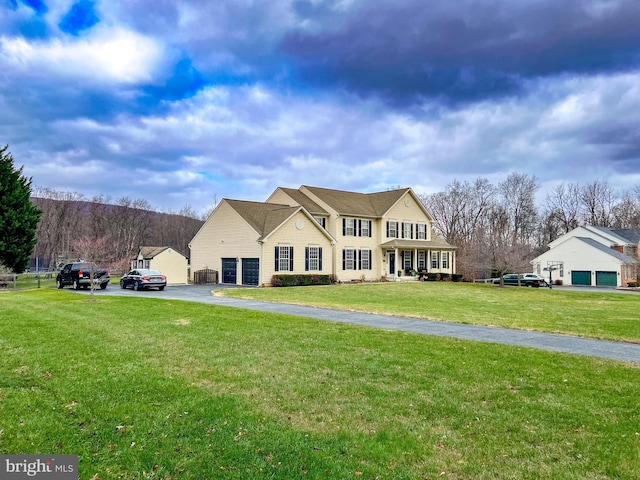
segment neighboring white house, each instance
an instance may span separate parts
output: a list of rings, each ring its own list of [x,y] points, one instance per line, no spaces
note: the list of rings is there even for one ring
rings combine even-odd
[[[333,274],[339,281],[366,280],[378,280],[383,277],[395,278],[415,270],[451,274],[455,274],[455,248],[432,232],[432,219],[412,189],[408,188],[366,194],[306,186],[296,189],[278,187],[265,202],[251,202],[223,199],[190,243],[191,265],[194,270],[209,268],[221,271],[221,282],[250,285],[268,285],[274,274]]]
[[[553,281],[561,280],[564,285],[619,286],[626,286],[628,282],[638,281],[638,247],[640,240],[640,233],[633,230],[617,230],[609,228],[592,226],[577,227],[549,244],[549,250],[531,261],[533,272]]]
[[[184,284],[188,283],[188,261],[186,257],[174,249],[167,247],[163,247],[141,246],[137,254],[133,259],[131,263],[132,269],[148,268],[158,270],[167,277],[167,283],[172,284]]]

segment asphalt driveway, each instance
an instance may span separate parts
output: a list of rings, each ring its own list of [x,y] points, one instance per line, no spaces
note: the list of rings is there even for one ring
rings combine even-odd
[[[105,290],[97,290],[95,296],[138,296],[142,297],[180,300],[267,312],[281,313],[330,321],[347,323],[379,328],[478,341],[520,346],[616,360],[640,363],[640,344],[625,343],[519,330],[444,322],[330,309],[231,298],[213,295],[211,291],[238,286],[224,285],[191,285],[169,286],[163,291],[151,290],[137,291],[120,289],[117,284],[112,284]],[[78,294],[89,294],[82,290]]]

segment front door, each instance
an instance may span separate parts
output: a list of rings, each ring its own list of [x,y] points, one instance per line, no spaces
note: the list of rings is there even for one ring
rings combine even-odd
[[[388,264],[388,272],[386,272],[390,275],[395,275],[395,252],[393,251],[389,251],[387,252]]]
[[[229,284],[237,284],[237,265],[236,258],[222,258],[222,283]]]

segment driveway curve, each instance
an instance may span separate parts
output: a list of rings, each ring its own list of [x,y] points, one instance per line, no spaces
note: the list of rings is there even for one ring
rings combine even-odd
[[[526,347],[629,362],[640,363],[640,344],[600,340],[556,334],[454,323],[341,310],[239,299],[213,295],[212,291],[227,288],[223,285],[191,285],[169,286],[162,292],[156,290],[138,291],[120,289],[117,284],[111,284],[108,289],[95,292],[96,296],[133,296],[187,301],[274,313],[280,313],[325,320],[407,332]],[[89,294],[85,290],[78,294]]]

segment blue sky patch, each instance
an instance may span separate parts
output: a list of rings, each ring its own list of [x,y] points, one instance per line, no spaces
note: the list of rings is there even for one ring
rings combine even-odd
[[[82,31],[92,27],[94,25],[100,21],[95,12],[94,2],[87,0],[81,0],[74,4],[66,15],[62,19],[59,24],[59,28],[64,32],[73,35],[77,35]]]
[[[43,0],[22,0],[22,3],[28,6],[40,14],[44,13],[47,11],[47,7]]]

